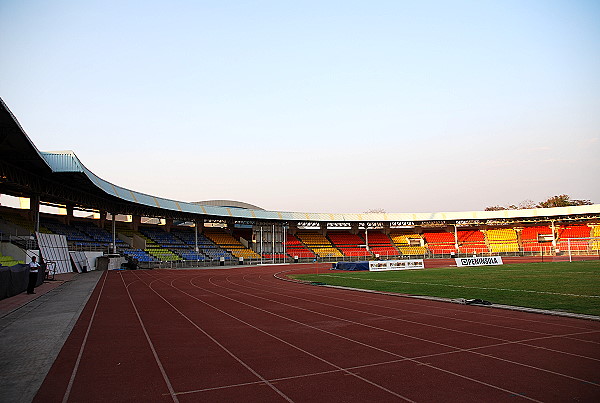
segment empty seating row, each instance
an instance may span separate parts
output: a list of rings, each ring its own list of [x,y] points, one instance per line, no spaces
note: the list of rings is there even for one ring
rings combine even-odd
[[[135,259],[139,262],[154,262],[158,260],[143,250],[131,248],[124,248],[120,250],[122,254],[131,259]]]
[[[418,246],[416,245],[422,246],[423,243],[422,238],[419,234],[393,233],[389,235],[393,243],[398,246]]]
[[[21,260],[14,259],[13,257],[9,256],[4,256],[1,252],[0,254],[0,266],[13,266],[17,264],[21,264],[25,263]]]
[[[407,255],[418,256],[427,254],[427,248],[423,246],[400,246],[399,249],[402,254],[403,255]]]
[[[450,243],[453,244],[455,243],[455,238],[454,233],[448,232],[424,232],[423,236],[426,242],[429,244],[433,243],[438,244]]]
[[[328,237],[331,241],[334,247],[340,251],[345,256],[371,256],[371,254],[366,247],[365,240],[358,235],[345,231],[336,230],[328,232]]]
[[[456,242],[454,233],[448,232],[426,232],[422,235],[427,245],[427,249],[433,253],[438,254],[448,254],[456,252]]]
[[[537,242],[540,240],[540,236],[546,235],[552,236],[552,229],[548,226],[532,226],[530,227],[524,227],[521,231],[521,238],[522,242]]]
[[[600,249],[600,226],[593,226],[591,230],[590,236],[594,238],[591,243],[591,249],[594,251],[599,251]]]
[[[558,239],[579,238],[590,238],[590,228],[586,225],[571,225],[569,226],[564,226],[559,228],[558,233]]]
[[[69,226],[62,223],[58,221],[52,220],[44,220],[40,222],[45,228],[49,229],[52,233],[60,235],[64,235],[68,241],[76,241],[95,242],[95,240],[86,234],[80,231],[73,226]]]
[[[204,261],[206,260],[206,256],[201,252],[197,252],[194,250],[188,249],[178,250],[179,257],[180,255],[184,260],[193,261]]]
[[[369,249],[372,254],[387,257],[399,256],[399,251],[394,246],[389,236],[379,231],[369,231],[365,236],[368,240]]]
[[[172,234],[161,229],[157,229],[147,228],[141,227],[139,230],[142,234],[149,238],[158,244],[165,247],[174,246],[183,246],[184,242],[180,239],[176,237]]]
[[[300,240],[293,235],[288,233],[286,239],[286,253],[292,258],[296,257],[301,258],[314,258],[315,256],[314,252],[306,247],[304,245]]]
[[[519,252],[520,248],[518,243],[518,239],[517,234],[514,228],[499,228],[495,229],[487,229],[486,234],[487,238],[490,252],[496,253]]]
[[[208,230],[205,230],[204,234],[217,245],[226,250],[232,255],[236,257],[241,257],[245,259],[259,259],[260,255],[243,245],[230,234],[221,229],[212,229]]]
[[[332,245],[330,241],[326,237],[320,233],[304,231],[299,231],[296,235],[301,242],[308,246],[314,245],[331,247]]]
[[[342,253],[332,245],[328,238],[321,234],[322,233],[303,231],[299,231],[296,235],[299,239],[317,255],[321,257],[343,257]]]
[[[337,249],[333,247],[325,247],[313,246],[315,247],[311,247],[312,251],[320,257],[343,257],[343,254]]]
[[[25,217],[15,212],[3,211],[1,218],[10,224],[16,227],[21,229],[21,231],[31,234],[35,231],[33,222]],[[44,233],[50,233],[52,232],[40,224],[39,232]]]
[[[181,257],[176,254],[169,249],[163,248],[158,245],[153,245],[145,247],[144,251],[149,254],[161,261],[168,262],[178,261],[182,260]]]
[[[568,225],[559,227],[558,232],[557,249],[565,251],[569,250],[574,251],[587,251],[590,246],[590,239],[578,239],[581,238],[590,238],[590,228],[586,225]]]

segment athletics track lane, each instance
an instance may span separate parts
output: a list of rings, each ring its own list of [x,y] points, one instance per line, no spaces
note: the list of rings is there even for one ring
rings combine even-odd
[[[517,400],[562,401],[577,397],[581,401],[595,401],[600,397],[599,370],[600,324],[595,322],[459,305],[296,284],[275,279],[272,274],[282,270],[282,266],[216,270],[140,271],[108,272],[103,290],[100,282],[37,396],[36,401],[62,401],[80,350],[82,354],[68,397],[70,401],[224,401],[392,401],[405,399],[417,401],[513,401]],[[87,332],[85,347],[80,349]],[[170,395],[169,384],[176,394]]]

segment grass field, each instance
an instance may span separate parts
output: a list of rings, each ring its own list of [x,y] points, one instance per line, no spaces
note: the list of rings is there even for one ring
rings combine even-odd
[[[575,262],[526,263],[498,266],[434,268],[428,269],[378,272],[358,271],[351,272],[329,271],[318,274],[304,275],[296,275],[292,277],[302,280],[349,287],[415,295],[433,296],[449,298],[479,298],[493,303],[587,314],[600,316],[600,261],[595,261]]]

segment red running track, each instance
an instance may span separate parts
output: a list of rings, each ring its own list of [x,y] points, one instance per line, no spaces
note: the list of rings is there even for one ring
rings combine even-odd
[[[275,401],[374,402],[391,401],[442,402],[543,401],[600,401],[600,326],[598,322],[408,298],[305,285],[277,279],[273,275],[282,271],[326,270],[329,265],[307,267],[291,265],[200,270],[111,271],[104,274],[37,395],[35,402],[98,402],[121,401],[158,402],[266,402]]]

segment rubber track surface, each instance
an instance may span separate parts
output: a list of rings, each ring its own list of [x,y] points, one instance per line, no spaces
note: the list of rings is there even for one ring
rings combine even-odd
[[[598,322],[352,291],[301,284],[276,278],[275,273],[326,271],[329,265],[307,267],[291,265],[200,270],[113,271],[105,273],[34,400],[38,402],[106,402],[110,401],[169,402],[283,401],[366,402],[401,401],[431,402],[552,401],[600,401],[600,326]]]

